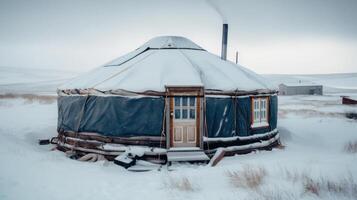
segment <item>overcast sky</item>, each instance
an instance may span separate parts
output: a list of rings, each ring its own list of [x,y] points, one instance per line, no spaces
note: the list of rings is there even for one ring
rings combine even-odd
[[[0,66],[63,69],[72,69],[78,71],[87,71],[135,49],[151,38],[162,35],[180,35],[190,39],[207,50],[219,55],[221,46],[222,19],[216,11],[204,0],[132,0],[128,1],[92,0],[46,0],[40,1],[22,0],[0,0]],[[229,24],[228,59],[234,61],[236,49],[240,52],[240,64],[245,66],[259,73],[334,73],[357,72],[357,0],[219,0],[213,0],[225,16]]]

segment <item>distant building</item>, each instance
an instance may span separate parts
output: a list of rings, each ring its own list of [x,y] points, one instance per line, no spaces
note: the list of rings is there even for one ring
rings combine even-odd
[[[279,87],[279,94],[282,95],[323,95],[323,86],[321,85],[316,85],[310,84],[310,85],[299,83],[295,84],[280,84]]]

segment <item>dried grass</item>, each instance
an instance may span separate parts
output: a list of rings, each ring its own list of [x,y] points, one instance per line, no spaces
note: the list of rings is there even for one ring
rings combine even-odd
[[[282,150],[286,148],[287,147],[283,144],[282,144],[280,139],[279,138],[278,144],[275,148],[279,149],[283,149]]]
[[[175,189],[181,191],[192,192],[197,190],[196,186],[195,188],[194,186],[187,177],[177,178],[169,177],[168,181],[166,181],[165,185],[170,189]]]
[[[329,180],[321,177],[321,178],[316,179],[308,178],[308,177],[303,181],[304,191],[306,193],[315,194],[313,195],[320,196],[326,193],[335,194],[344,196],[349,197],[353,199],[357,199],[357,184],[354,180],[351,174],[347,178],[343,178],[339,180]]]
[[[0,94],[0,99],[15,99],[20,98],[25,100],[25,103],[30,104],[35,102],[39,102],[41,104],[50,104],[56,101],[57,97],[57,96],[46,95],[28,94],[19,94],[11,93],[7,93],[5,94]]]
[[[319,182],[315,181],[314,180],[310,178],[306,178],[304,182],[303,181],[304,192],[307,193],[315,194],[315,195],[319,196],[320,194],[321,187]]]
[[[347,143],[344,148],[345,152],[352,153],[357,153],[357,141],[351,141]]]
[[[294,183],[302,184],[303,190],[303,194],[311,194],[320,197],[327,194],[331,194],[343,196],[348,197],[353,199],[357,199],[357,184],[352,175],[350,174],[343,178],[337,180],[333,180],[329,179],[324,176],[321,176],[316,178],[312,178],[308,173],[304,172],[290,171],[285,169],[281,171],[283,171],[286,179]]]
[[[229,171],[227,172],[227,176],[228,176],[232,185],[236,187],[242,188],[257,189],[263,182],[263,181],[267,174],[266,170],[264,168],[258,167],[244,166],[242,171]]]
[[[295,183],[302,180],[303,179],[305,178],[303,177],[308,177],[306,172],[299,172],[295,170],[293,171],[285,169],[282,170],[286,179],[294,183]]]

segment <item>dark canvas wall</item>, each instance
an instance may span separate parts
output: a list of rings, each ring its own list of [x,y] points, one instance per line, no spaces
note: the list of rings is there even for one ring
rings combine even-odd
[[[164,108],[164,98],[137,98],[115,97],[109,97],[91,96],[87,97],[83,96],[67,96],[58,98],[58,128],[67,131],[95,132],[110,136],[160,136],[163,124]]]
[[[277,126],[278,107],[278,97],[276,96],[272,96],[270,99],[270,112],[269,110],[270,114],[270,121],[269,119],[270,125],[272,130],[276,128]]]
[[[106,97],[96,96],[60,96],[58,99],[58,129],[65,131],[95,132],[110,136],[122,136],[126,137],[133,136],[160,136],[162,131],[165,101],[163,97],[157,98],[150,97],[140,98],[130,98],[115,96]],[[271,96],[269,104],[269,127],[254,129],[250,128],[251,120],[251,102],[249,97],[241,98],[216,98],[206,97],[206,124],[208,137],[221,137],[244,136],[268,132],[276,128],[277,122],[277,96]]]
[[[218,98],[206,97],[206,117],[207,131],[208,137],[221,137],[242,136],[246,136],[268,132],[275,129],[277,125],[277,96],[271,96],[269,104],[269,127],[251,129],[251,97],[237,98]]]
[[[58,102],[57,100],[58,106],[58,129],[61,129],[67,131],[75,131],[79,129],[80,121],[80,114],[83,109],[85,104],[86,98],[82,96],[70,96],[66,97],[58,97]]]
[[[234,110],[234,104],[231,98],[206,98],[206,125],[208,132],[208,137],[231,137],[236,135],[235,132],[236,128],[234,119],[235,115]]]

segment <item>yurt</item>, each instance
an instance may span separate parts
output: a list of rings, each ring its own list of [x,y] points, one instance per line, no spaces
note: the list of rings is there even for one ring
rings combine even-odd
[[[102,155],[111,160],[127,151],[138,152],[135,156],[149,160],[155,160],[159,162],[204,160],[212,156],[219,149],[224,149],[226,155],[233,155],[237,153],[245,153],[260,149],[270,149],[279,143],[279,136],[277,128],[277,88],[255,73],[244,67],[226,60],[207,51],[185,37],[170,36],[155,37],[135,50],[74,79],[58,88],[58,136],[52,141],[57,144],[57,148],[64,151],[73,151],[80,155],[91,153]]]

